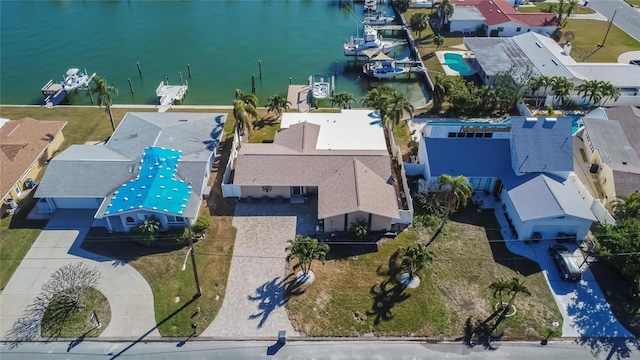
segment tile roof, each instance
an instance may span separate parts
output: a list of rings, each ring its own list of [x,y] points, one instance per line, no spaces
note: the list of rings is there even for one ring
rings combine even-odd
[[[475,5],[485,18],[485,25],[492,26],[505,23],[510,21],[508,14],[515,11],[506,1],[496,0],[486,0]]]
[[[502,178],[509,197],[522,221],[551,218],[562,216],[570,216],[595,221],[596,219],[582,198],[568,180],[561,182],[549,176],[536,173],[533,177],[529,176],[525,177],[515,177],[511,179]]]
[[[524,13],[516,12],[508,15],[511,21],[532,27],[543,27],[560,26],[558,19],[555,15],[546,13]]]
[[[41,121],[26,117],[22,119],[6,122],[0,129],[0,193],[4,197],[47,148],[54,137],[58,135],[67,123],[63,121]]]
[[[271,144],[243,144],[239,151],[235,164],[233,184],[243,186],[318,186],[318,212],[321,219],[350,209],[354,211],[360,210],[379,215],[398,218],[398,207],[395,190],[391,182],[391,164],[387,150],[327,150],[311,148],[308,144],[317,136],[316,125],[302,123],[292,125],[288,128],[280,130]],[[309,137],[304,141],[294,139],[297,137]]]
[[[512,164],[513,170],[520,173],[566,171],[573,171],[572,127],[572,119],[568,117],[548,118],[543,117],[531,118],[517,116],[509,118],[512,125],[511,132]]]

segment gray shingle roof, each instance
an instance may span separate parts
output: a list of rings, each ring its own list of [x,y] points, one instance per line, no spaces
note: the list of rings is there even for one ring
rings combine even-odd
[[[619,107],[603,108],[608,119],[617,121],[622,127],[627,139],[638,155],[640,155],[640,109],[632,106],[621,106]]]
[[[613,175],[615,191],[616,196],[627,196],[635,191],[640,191],[640,167],[636,167],[628,165],[612,164],[607,165],[613,170]]]
[[[609,164],[625,164],[640,167],[640,157],[627,139],[627,135],[632,135],[625,132],[620,122],[613,120],[607,120],[587,118],[582,119],[588,136],[594,148],[598,149],[603,162]]]
[[[55,197],[105,197],[113,193],[119,186],[136,177],[140,160],[145,148],[149,146],[157,146],[183,151],[177,173],[180,178],[191,183],[195,199],[200,199],[205,173],[211,170],[207,168],[208,159],[217,150],[226,118],[226,114],[202,113],[127,113],[116,131],[105,145],[73,145],[52,159],[35,194],[36,198]],[[191,199],[185,212],[195,213]]]
[[[538,175],[531,179],[521,179],[526,181],[516,182],[513,187],[507,187],[508,196],[512,201],[522,221],[527,221],[537,219],[553,218],[560,216],[571,216],[595,221],[596,219],[582,198],[568,181],[562,183],[545,175]]]
[[[542,117],[530,118],[519,116],[510,118],[512,126],[511,133],[512,163],[515,173],[573,171],[572,126],[572,119],[569,117],[549,118]]]

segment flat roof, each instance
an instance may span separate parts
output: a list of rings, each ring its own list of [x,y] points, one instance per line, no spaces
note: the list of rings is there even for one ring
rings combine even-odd
[[[299,123],[306,122],[320,126],[315,150],[387,150],[381,119],[378,112],[371,110],[343,110],[339,113],[284,113],[282,117],[281,128],[288,128],[292,125]]]

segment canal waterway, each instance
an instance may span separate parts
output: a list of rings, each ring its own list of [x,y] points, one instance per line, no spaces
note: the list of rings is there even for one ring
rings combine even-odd
[[[0,5],[0,104],[42,104],[43,98],[40,89],[50,79],[60,81],[68,68],[77,67],[99,75],[118,87],[120,94],[113,102],[123,104],[156,104],[155,90],[166,74],[170,84],[180,84],[179,71],[190,86],[184,104],[231,105],[236,87],[250,93],[252,73],[256,80],[256,92],[263,105],[269,95],[286,94],[290,76],[294,84],[305,84],[310,74],[334,74],[338,61],[337,92],[347,91],[360,100],[370,87],[378,84],[362,76],[361,70],[348,69],[341,45],[357,31],[362,32],[362,4],[346,6],[339,0],[311,0],[157,1],[22,1],[1,0]],[[405,93],[417,107],[426,103],[424,86],[415,79],[384,82]],[[68,96],[70,104],[77,105],[90,103],[84,92]],[[409,56],[408,46],[397,48],[396,57]],[[259,75],[258,61],[262,61],[262,79]],[[134,94],[130,92],[128,78],[132,80]],[[187,63],[191,66],[192,78],[188,74]],[[140,63],[141,77],[136,63]]]

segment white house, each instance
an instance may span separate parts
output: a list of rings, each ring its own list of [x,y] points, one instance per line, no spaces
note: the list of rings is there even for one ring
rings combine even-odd
[[[519,239],[530,239],[536,236],[555,239],[561,232],[581,239],[585,237],[590,226],[595,219],[588,206],[568,178],[573,169],[571,131],[571,118],[536,118],[513,117],[502,123],[489,123],[440,120],[426,125],[420,137],[418,158],[424,169],[424,177],[431,184],[437,183],[437,178],[443,174],[467,176],[475,191],[494,195],[503,205],[495,211],[501,211],[510,219]]]
[[[223,130],[226,114],[202,113],[163,113],[140,112],[127,113],[114,133],[104,145],[73,145],[52,159],[35,194],[40,212],[50,213],[60,209],[95,209],[95,226],[104,226],[110,231],[127,231],[147,217],[154,216],[161,221],[163,228],[185,226],[197,216]]]

